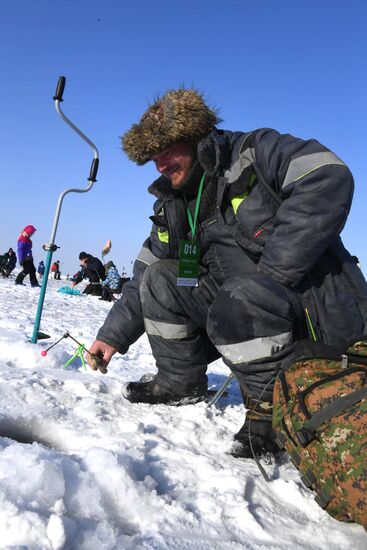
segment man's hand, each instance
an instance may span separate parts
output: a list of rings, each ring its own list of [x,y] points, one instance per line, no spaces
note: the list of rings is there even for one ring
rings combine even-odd
[[[87,354],[87,359],[90,366],[93,370],[99,370],[103,373],[107,373],[107,366],[113,356],[118,350],[112,346],[109,345],[99,340],[95,340],[89,349],[90,353],[91,354]]]

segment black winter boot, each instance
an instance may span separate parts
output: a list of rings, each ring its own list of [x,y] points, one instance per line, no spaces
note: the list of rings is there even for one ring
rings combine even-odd
[[[256,402],[256,407],[251,399],[246,397],[246,407],[249,409],[246,415],[245,423],[234,437],[235,443],[232,449],[231,454],[236,457],[249,458],[260,457],[268,453],[275,455],[279,454],[280,450],[275,441],[275,436],[272,427],[272,405],[267,402]]]
[[[162,386],[154,379],[147,381],[144,375],[141,381],[127,383],[122,390],[122,395],[128,400],[133,403],[166,404],[168,405],[179,406],[197,403],[206,399],[207,395],[207,389],[203,387],[193,387],[190,391],[179,393],[171,390]]]
[[[24,281],[25,275],[21,274],[23,273],[21,271],[17,276],[17,277],[14,284],[17,285],[19,285],[26,286],[23,281]]]

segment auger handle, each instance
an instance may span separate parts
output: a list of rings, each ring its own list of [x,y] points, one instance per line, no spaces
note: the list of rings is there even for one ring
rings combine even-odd
[[[63,100],[63,96],[62,98],[64,92],[66,80],[66,77],[64,76],[60,76],[58,82],[55,95],[53,98],[53,100],[57,100],[60,102],[64,101]]]
[[[97,181],[96,178],[97,173],[99,164],[99,158],[94,158],[91,165],[90,174],[88,178],[88,181],[94,182]]]

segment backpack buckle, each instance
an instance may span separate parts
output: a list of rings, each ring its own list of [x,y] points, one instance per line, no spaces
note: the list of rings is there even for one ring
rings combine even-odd
[[[309,429],[302,427],[304,428],[302,428],[296,432],[297,437],[302,447],[306,447],[312,440],[314,437],[314,433],[310,433]]]
[[[341,364],[341,368],[343,369],[347,369],[349,366],[349,360],[347,355],[346,354],[342,354],[341,357],[342,359]]]

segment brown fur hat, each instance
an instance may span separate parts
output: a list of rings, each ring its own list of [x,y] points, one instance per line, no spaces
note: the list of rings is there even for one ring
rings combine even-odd
[[[210,132],[213,127],[222,120],[218,118],[216,111],[208,107],[199,91],[192,89],[180,88],[176,90],[170,90],[160,97],[146,110],[138,124],[134,124],[122,137],[122,146],[128,157],[139,165],[143,165],[150,160],[153,155],[161,152],[180,141],[196,143]]]

